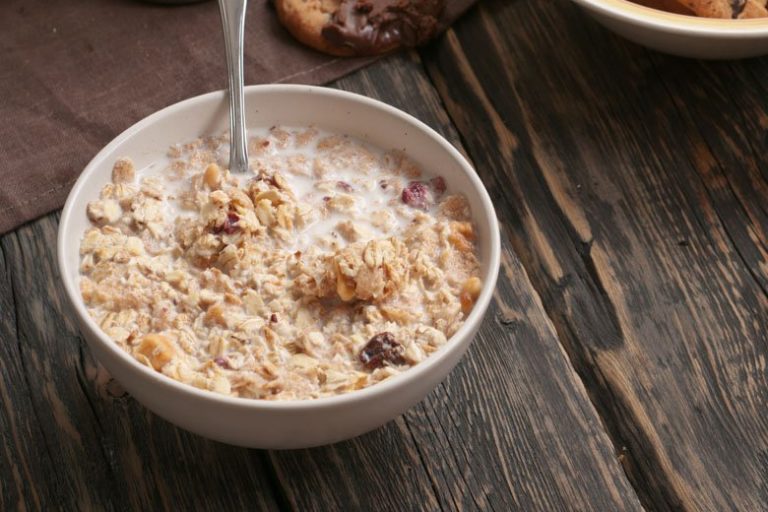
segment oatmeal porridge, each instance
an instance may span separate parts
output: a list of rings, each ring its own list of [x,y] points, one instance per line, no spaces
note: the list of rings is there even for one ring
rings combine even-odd
[[[468,201],[440,176],[427,174],[400,152],[379,150],[356,139],[309,128],[276,127],[249,133],[250,174],[233,176],[224,167],[229,157],[227,136],[204,138],[171,148],[167,158],[137,170],[129,157],[115,161],[111,180],[86,210],[92,225],[81,241],[80,289],[90,315],[115,342],[142,363],[176,380],[227,395],[263,399],[306,399],[339,394],[369,386],[416,365],[438,349],[461,326],[482,288]]]

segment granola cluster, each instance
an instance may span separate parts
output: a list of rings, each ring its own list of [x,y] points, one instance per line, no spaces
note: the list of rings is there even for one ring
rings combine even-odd
[[[419,363],[440,347],[460,327],[482,289],[469,206],[463,195],[450,193],[441,177],[425,179],[416,165],[400,153],[379,151],[350,137],[329,134],[316,129],[273,128],[250,137],[251,175],[236,177],[224,169],[228,145],[226,136],[205,138],[171,148],[168,159],[138,172],[129,158],[116,161],[111,181],[86,211],[93,224],[81,241],[81,293],[91,315],[111,339],[141,362],[176,380],[222,394],[259,399],[308,399],[362,389]]]

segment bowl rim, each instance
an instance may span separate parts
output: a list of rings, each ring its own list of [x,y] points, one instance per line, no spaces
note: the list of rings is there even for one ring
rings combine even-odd
[[[747,36],[768,36],[768,18],[738,19],[720,19],[706,18],[668,12],[637,4],[629,0],[573,0],[578,4],[590,9],[598,11],[613,18],[625,20],[650,28],[670,32],[710,36],[722,38],[737,38]]]
[[[67,278],[71,274],[64,249],[71,231],[70,225],[75,203],[96,167],[118,146],[144,128],[167,116],[196,104],[224,100],[227,91],[219,90],[188,98],[156,111],[123,131],[93,157],[83,170],[70,191],[61,214],[57,238],[57,255],[60,277],[71,305],[78,317],[108,351],[159,386],[164,386],[206,401],[223,404],[237,408],[292,411],[327,408],[343,404],[347,405],[382,396],[419,378],[463,346],[461,341],[472,335],[483,319],[495,289],[499,271],[501,252],[499,223],[490,196],[473,167],[455,147],[428,125],[409,114],[385,103],[356,93],[325,87],[291,84],[265,84],[245,86],[246,101],[249,94],[288,92],[294,94],[313,94],[362,104],[398,118],[402,122],[424,132],[438,143],[460,166],[479,193],[486,218],[481,220],[488,223],[490,238],[488,260],[488,276],[473,309],[457,332],[440,348],[420,363],[399,374],[363,389],[321,398],[274,401],[224,395],[183,383],[141,364],[109,338],[89,315],[80,296],[76,280]]]

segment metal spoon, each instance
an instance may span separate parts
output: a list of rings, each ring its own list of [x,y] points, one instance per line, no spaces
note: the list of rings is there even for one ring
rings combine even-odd
[[[245,173],[248,169],[244,105],[244,78],[243,63],[244,41],[244,29],[247,0],[218,0],[219,8],[222,21],[225,44],[229,85],[230,127],[230,153],[229,170],[233,173]]]

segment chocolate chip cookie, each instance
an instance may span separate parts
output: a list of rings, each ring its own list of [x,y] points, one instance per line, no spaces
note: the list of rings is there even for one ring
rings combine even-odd
[[[637,0],[642,4],[668,11],[699,16],[703,17],[741,19],[751,18],[768,17],[768,10],[766,6],[767,0]]]
[[[278,16],[282,24],[301,42],[325,53],[341,56],[377,55],[405,47],[414,47],[428,40],[436,33],[439,20],[445,6],[445,0],[273,0]]]

